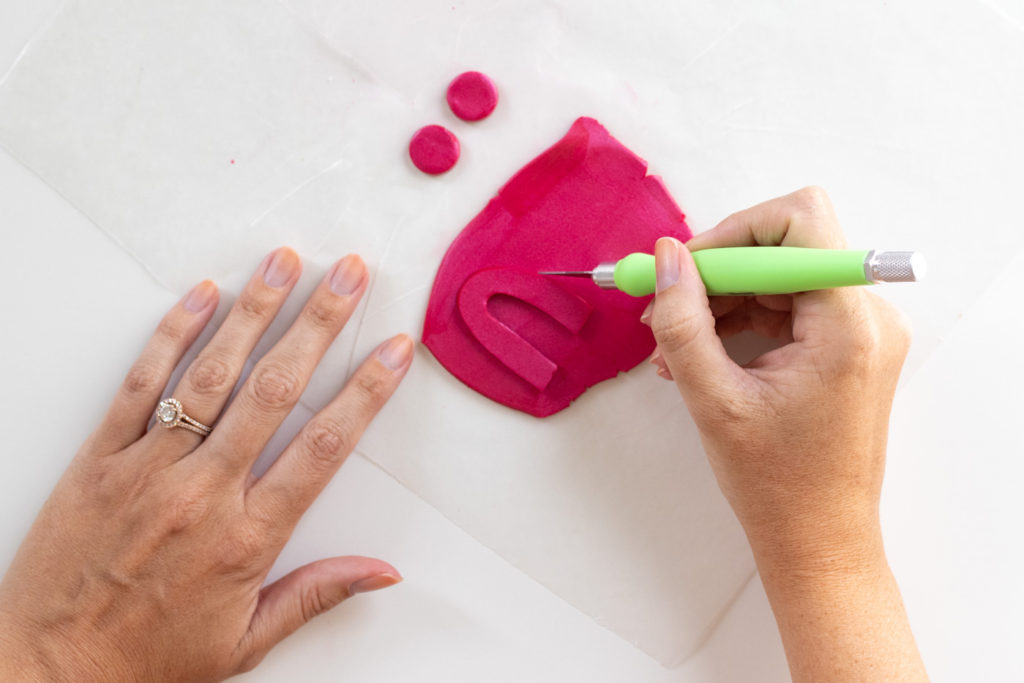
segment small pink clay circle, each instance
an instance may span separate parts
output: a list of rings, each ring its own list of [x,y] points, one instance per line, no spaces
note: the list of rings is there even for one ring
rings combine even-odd
[[[440,125],[428,125],[418,130],[413,136],[409,145],[409,155],[414,165],[424,173],[435,175],[445,173],[454,166],[460,156],[460,145],[456,136],[450,131]]]
[[[447,101],[454,114],[461,119],[467,121],[475,121],[483,119],[492,113],[496,106],[498,99],[497,89],[492,81],[485,74],[474,71],[470,71],[457,76],[451,83],[447,91]]]

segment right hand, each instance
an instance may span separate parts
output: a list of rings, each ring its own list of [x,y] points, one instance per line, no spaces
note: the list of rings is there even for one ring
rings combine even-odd
[[[704,248],[766,245],[845,249],[845,239],[828,197],[818,188],[808,188],[734,214],[712,230],[694,237],[686,246],[668,237],[657,243],[658,292],[648,318],[659,346],[652,361],[661,366],[660,374],[675,381],[695,421],[717,480],[748,536],[762,572],[796,579],[884,562],[877,516],[891,404],[910,338],[905,317],[891,305],[861,287],[815,291],[788,296],[720,297],[709,300],[690,253]],[[746,329],[783,340],[786,344],[740,367],[727,355],[720,338]]]

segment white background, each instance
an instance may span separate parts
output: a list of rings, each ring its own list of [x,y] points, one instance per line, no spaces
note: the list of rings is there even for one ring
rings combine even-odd
[[[504,562],[367,461],[355,455],[323,495],[335,501],[329,509],[314,507],[293,545],[300,547],[324,532],[353,553],[377,555],[395,564],[408,579],[401,586],[354,600],[312,624],[277,650],[249,677],[255,680],[568,680],[613,681],[786,680],[785,663],[768,606],[757,578],[751,582],[696,656],[670,671],[601,627]],[[1024,254],[1019,254],[900,392],[895,412],[883,512],[887,546],[929,669],[937,680],[1010,680],[1022,677],[1014,654],[1023,634],[1019,623],[1024,597],[1019,576],[1021,503],[1017,494],[1021,448],[1019,434],[1021,355],[1017,347],[1024,328],[1018,313],[1015,273],[1024,267]],[[56,478],[90,428],[73,407],[108,400],[121,375],[162,312],[178,297],[157,285],[143,269],[78,212],[12,158],[0,152],[0,282],[3,286],[1,425],[8,440],[0,466],[0,564],[6,564]],[[24,5],[6,1],[0,17],[0,72],[4,72],[58,3],[50,1]],[[990,230],[1019,230],[1020,216],[1006,214],[996,224],[965,227],[966,239],[983,240]],[[286,548],[280,566],[296,564]]]

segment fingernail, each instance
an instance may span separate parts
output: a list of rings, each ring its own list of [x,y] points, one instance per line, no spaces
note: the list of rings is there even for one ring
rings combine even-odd
[[[658,367],[660,368],[657,371],[657,375],[667,380],[673,380],[671,373],[667,369]]]
[[[641,323],[650,327],[653,311],[654,303],[653,299],[647,306],[643,312],[640,318]]]
[[[674,285],[679,279],[681,266],[679,249],[683,247],[676,239],[666,237],[658,240],[656,244],[656,284],[658,293]]]
[[[660,350],[656,349],[652,355],[649,360],[650,363],[657,365],[659,364],[662,358],[662,354],[661,354]]]
[[[217,287],[212,281],[206,280],[195,286],[189,293],[185,299],[183,304],[186,310],[192,313],[197,313],[206,309],[214,298],[217,292]]]
[[[348,591],[349,595],[353,595],[383,589],[394,585],[402,581],[402,577],[386,573],[376,575],[358,580],[354,582],[349,586]]]
[[[398,371],[407,365],[411,359],[413,348],[412,340],[407,335],[398,335],[387,342],[380,348],[377,355],[381,363],[392,370]]]
[[[263,276],[266,284],[272,287],[282,287],[290,281],[298,270],[300,262],[296,253],[288,248],[282,248],[275,251],[266,265]]]
[[[329,286],[332,292],[341,296],[347,296],[352,294],[357,290],[365,275],[366,271],[365,265],[359,255],[349,254],[337,263],[329,279]]]

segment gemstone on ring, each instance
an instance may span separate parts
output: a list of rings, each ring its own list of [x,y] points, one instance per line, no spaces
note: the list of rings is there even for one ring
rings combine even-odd
[[[163,399],[159,402],[154,414],[157,421],[164,427],[168,429],[178,427],[195,433],[205,437],[211,433],[212,428],[198,421],[186,414],[180,401],[174,398],[169,397]]]
[[[170,428],[176,426],[183,411],[181,403],[175,399],[171,398],[167,398],[160,401],[156,410],[156,417],[164,426]]]

